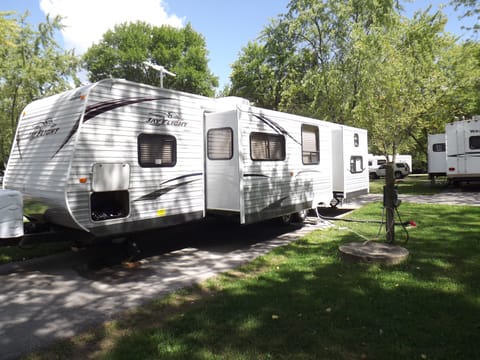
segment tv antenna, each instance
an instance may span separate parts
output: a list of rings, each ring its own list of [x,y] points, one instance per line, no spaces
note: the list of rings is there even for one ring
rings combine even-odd
[[[176,76],[176,74],[167,70],[164,66],[158,65],[147,61],[143,61],[143,64],[155,70],[159,71],[160,75],[160,87],[163,88],[163,79],[165,75],[165,74],[174,77]]]

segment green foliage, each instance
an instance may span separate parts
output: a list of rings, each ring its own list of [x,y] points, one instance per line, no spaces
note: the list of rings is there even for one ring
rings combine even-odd
[[[37,29],[33,29],[27,22],[28,13],[20,17],[14,17],[12,13],[0,12],[0,19],[0,121],[0,168],[7,161],[12,141],[16,128],[17,121],[23,108],[30,102],[36,98],[52,94],[70,88],[72,81],[78,83],[76,73],[79,61],[73,52],[62,50],[54,39],[55,34],[62,26],[60,17],[56,17],[52,20],[48,16],[45,22],[39,24]]]
[[[90,47],[84,55],[83,60],[88,73],[89,80],[93,82],[110,77],[116,77],[138,82],[150,84],[156,86],[160,86],[160,74],[155,70],[145,66],[142,62],[146,61],[163,66],[171,72],[175,73],[176,77],[165,75],[163,82],[164,87],[207,96],[214,96],[214,89],[218,84],[218,79],[209,72],[206,46],[204,38],[192,29],[190,24],[180,30],[170,26],[156,27],[140,21],[135,23],[125,23],[118,25],[112,30],[107,31],[100,42]]]
[[[268,25],[257,43],[249,43],[233,66],[231,94],[248,98],[259,105],[330,121],[368,128],[369,132],[370,153],[410,153],[420,162],[426,162],[427,134],[441,132],[445,124],[461,116],[469,116],[480,113],[480,71],[478,42],[457,43],[455,38],[444,31],[446,16],[440,12],[432,13],[430,8],[417,12],[411,20],[401,16],[398,2],[387,0],[350,1],[346,2],[309,0],[294,0],[289,3],[289,11]]]

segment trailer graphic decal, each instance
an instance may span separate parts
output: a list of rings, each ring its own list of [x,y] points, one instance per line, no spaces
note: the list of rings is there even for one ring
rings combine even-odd
[[[140,197],[134,200],[134,202],[140,201],[151,200],[156,200],[161,196],[169,192],[178,188],[189,184],[193,182],[199,181],[202,179],[196,179],[179,182],[171,185],[164,186],[165,184],[175,181],[191,177],[202,176],[204,173],[194,173],[180,176],[172,179],[167,180],[160,184],[161,188]]]
[[[52,158],[64,147],[75,134],[79,128],[80,122],[84,123],[93,118],[99,115],[112,110],[125,106],[149,101],[168,100],[174,100],[176,99],[165,97],[135,97],[131,98],[119,99],[105,101],[94,104],[87,107],[84,112],[83,121],[81,115],[77,120],[69,133],[61,145],[57,150],[52,156]]]
[[[262,209],[261,211],[265,211],[272,210],[276,209],[281,208],[281,203],[288,198],[289,198],[289,196],[285,196],[281,198],[268,205],[268,206]]]
[[[245,177],[259,177],[270,178],[269,176],[262,174],[251,174],[248,173],[243,175]]]
[[[34,128],[32,132],[30,132],[29,136],[29,140],[35,139],[35,138],[47,136],[56,134],[60,128],[56,125],[51,118],[49,118],[44,121],[39,122],[33,126],[35,127]]]
[[[289,137],[295,142],[300,145],[302,144],[297,140],[287,131],[277,123],[274,121],[268,118],[263,115],[253,114],[253,116],[265,123],[267,125],[275,131],[280,134],[285,135]]]

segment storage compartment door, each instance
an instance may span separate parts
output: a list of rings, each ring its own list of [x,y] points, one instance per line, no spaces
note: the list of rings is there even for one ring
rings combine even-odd
[[[93,165],[92,176],[92,191],[95,192],[117,191],[124,190],[128,190],[130,179],[130,168],[129,164],[107,163],[98,163]]]

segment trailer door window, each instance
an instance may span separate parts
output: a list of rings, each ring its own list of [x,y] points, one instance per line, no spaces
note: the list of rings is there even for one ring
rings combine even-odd
[[[228,160],[232,159],[233,155],[233,130],[230,128],[217,128],[213,129],[210,129],[207,134],[207,155],[210,160]]]
[[[252,160],[285,160],[285,139],[283,135],[272,134],[268,133],[252,132],[250,135],[250,155]]]
[[[138,137],[138,160],[141,167],[173,167],[176,163],[176,138],[170,135],[158,134],[140,134]]]
[[[319,164],[319,132],[318,127],[309,125],[302,125],[301,133],[302,139],[302,158],[303,164]]]
[[[474,150],[479,149],[480,149],[480,136],[473,136],[469,138],[469,145],[470,149]]]
[[[357,173],[362,173],[364,169],[363,166],[363,157],[361,156],[351,156],[350,161],[350,171],[352,174]]]
[[[438,144],[433,144],[432,148],[433,152],[444,152],[446,151],[446,147],[445,143],[436,143]]]

